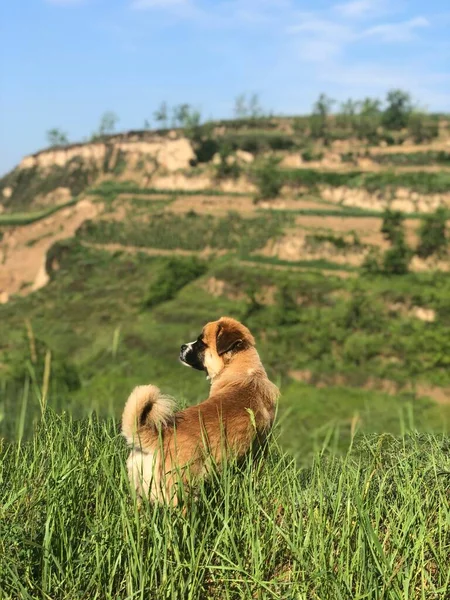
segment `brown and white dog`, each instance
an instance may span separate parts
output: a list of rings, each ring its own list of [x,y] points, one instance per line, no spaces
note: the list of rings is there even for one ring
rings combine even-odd
[[[223,317],[217,321],[208,323],[196,341],[181,346],[180,360],[186,365],[206,372],[211,382],[210,395],[206,401],[174,413],[174,401],[152,385],[136,387],[128,398],[122,417],[122,432],[131,447],[131,452],[127,463],[130,480],[135,487],[139,496],[147,496],[153,501],[177,504],[177,487],[180,482],[187,485],[194,480],[205,476],[212,464],[218,465],[227,458],[239,458],[263,442],[273,423],[279,390],[268,378],[255,347],[255,341],[249,330],[241,323],[231,318]]]

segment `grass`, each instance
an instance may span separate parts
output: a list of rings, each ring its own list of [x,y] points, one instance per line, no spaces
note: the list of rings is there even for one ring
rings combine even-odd
[[[73,199],[65,203],[56,206],[52,206],[44,210],[33,212],[0,214],[0,226],[7,226],[28,225],[43,219],[67,207],[72,206],[78,202],[78,198],[73,198]]]
[[[126,451],[115,422],[91,417],[77,422],[46,410],[30,443],[1,444],[0,477],[0,516],[0,587],[3,599],[93,598],[131,600],[136,598],[241,599],[253,598],[300,599],[383,598],[387,600],[444,599],[450,583],[448,560],[450,549],[448,495],[450,491],[448,437],[412,434],[353,437],[351,447],[341,456],[335,453],[332,429],[310,463],[299,466],[272,441],[267,456],[262,464],[227,465],[196,490],[197,498],[185,511],[147,505],[139,511],[129,489],[125,469]]]

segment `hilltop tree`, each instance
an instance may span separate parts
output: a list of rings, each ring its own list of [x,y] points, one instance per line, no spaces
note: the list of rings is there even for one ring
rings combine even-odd
[[[160,106],[154,113],[154,118],[156,122],[160,124],[162,128],[166,129],[168,126],[168,109],[169,111],[168,105],[166,101],[163,101]]]
[[[323,93],[322,93],[314,104],[312,115],[310,119],[311,136],[317,138],[323,138],[326,144],[328,141],[328,118],[331,113],[332,107],[335,103],[335,101]]]
[[[408,123],[408,120],[413,108],[410,93],[398,89],[393,89],[388,92],[386,100],[387,104],[387,107],[384,112],[382,121],[384,126],[389,129],[395,130],[399,130],[406,127]]]
[[[235,99],[234,114],[237,119],[243,119],[247,117],[248,115],[248,111],[246,102],[246,98],[245,94],[241,94]]]
[[[250,98],[249,103],[249,114],[252,119],[256,119],[262,117],[264,112],[260,104],[259,97],[258,93],[254,93]]]
[[[69,143],[68,139],[67,134],[58,128],[54,128],[47,131],[47,139],[50,146],[52,147],[65,145]]]
[[[360,102],[349,99],[341,104],[339,112],[336,117],[336,121],[337,125],[345,129],[352,129],[354,125],[356,116],[360,108]]]
[[[100,122],[99,129],[99,135],[102,136],[109,135],[114,133],[116,125],[119,120],[119,118],[115,113],[111,111],[106,111],[103,115]]]
[[[357,127],[358,137],[361,139],[374,140],[377,135],[377,130],[381,121],[381,103],[379,99],[367,97],[360,103],[360,108],[357,123]]]

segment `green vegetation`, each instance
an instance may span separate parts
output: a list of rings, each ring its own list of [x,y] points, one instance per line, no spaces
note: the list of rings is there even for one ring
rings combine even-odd
[[[445,253],[448,247],[447,228],[447,213],[443,208],[439,208],[432,214],[428,215],[423,219],[419,231],[420,241],[417,250],[417,254],[422,258],[426,258],[434,254],[441,255]]]
[[[382,165],[403,166],[418,166],[435,165],[450,166],[450,152],[444,151],[426,151],[424,152],[407,152],[401,153],[371,154],[370,159]]]
[[[16,213],[8,213],[0,214],[0,226],[8,226],[25,225],[30,224],[45,218],[66,207],[71,206],[77,203],[78,199],[74,198],[68,202],[56,206],[52,206],[44,210],[34,212]]]
[[[144,307],[150,308],[167,301],[172,300],[181,289],[191,282],[203,275],[206,271],[206,264],[193,257],[176,257],[168,259],[166,263],[163,262],[160,266],[160,272],[151,285],[147,295],[144,301]]]
[[[208,215],[201,215],[191,211],[184,216],[168,212],[154,214],[149,222],[128,220],[127,222],[107,221],[92,221],[84,223],[77,233],[78,239],[98,243],[116,243],[126,245],[164,249],[180,249],[194,251],[199,251],[207,247],[214,249],[228,249],[238,252],[247,253],[262,247],[270,240],[282,233],[282,227],[290,222],[289,215],[284,215],[267,213],[253,218],[243,218],[237,213],[229,213],[226,217],[218,218]]]
[[[384,112],[382,120],[383,125],[388,129],[393,130],[399,130],[406,127],[413,108],[410,94],[401,90],[393,89],[388,92],[387,97],[387,106]]]
[[[446,193],[450,188],[450,173],[444,171],[435,173],[423,172],[405,172],[395,173],[391,171],[366,173],[360,171],[344,172],[322,171],[311,169],[280,169],[282,184],[299,185],[309,187],[320,185],[328,185],[333,187],[346,186],[352,188],[364,188],[371,192],[387,188],[394,189],[402,187],[410,189],[420,193]]]
[[[374,431],[392,430],[382,417],[389,407],[401,403],[401,398],[360,391],[357,401],[353,401],[351,390],[319,390],[291,382],[291,372],[306,370],[319,380],[338,376],[349,385],[361,386],[368,378],[386,379],[411,387],[411,394],[420,382],[441,386],[449,386],[450,322],[448,303],[450,280],[447,274],[413,275],[391,278],[381,276],[343,280],[337,277],[295,269],[296,264],[286,263],[286,269],[273,269],[283,261],[252,255],[252,264],[242,264],[228,255],[208,261],[206,272],[202,275],[203,264],[180,258],[175,267],[166,257],[153,257],[142,254],[112,253],[85,247],[75,240],[54,245],[46,263],[52,280],[43,290],[0,306],[0,383],[1,389],[0,412],[7,417],[0,421],[0,434],[10,435],[16,430],[25,383],[13,373],[23,373],[23,365],[30,364],[28,387],[41,389],[42,385],[42,364],[33,359],[30,336],[43,344],[40,359],[51,353],[51,363],[73,365],[82,386],[67,393],[58,379],[49,393],[48,404],[58,411],[70,408],[77,415],[96,409],[100,414],[118,414],[129,391],[136,383],[152,381],[177,397],[194,402],[204,397],[206,390],[203,378],[187,370],[180,379],[176,357],[180,344],[194,338],[203,324],[223,314],[230,314],[245,320],[255,334],[262,358],[271,376],[283,385],[283,409],[296,411],[292,419],[292,435],[285,438],[289,447],[300,444],[296,430],[307,416],[312,430],[327,421],[340,405],[343,419],[350,419],[356,409],[361,415],[369,405],[381,411],[367,419]],[[450,406],[434,404],[416,397],[415,406],[433,414],[431,421],[441,428],[448,422]],[[407,307],[426,307],[436,312],[435,322],[423,322],[408,313]],[[345,270],[349,267],[318,261],[297,263],[305,269]],[[252,290],[256,290],[260,308],[252,313]],[[209,279],[221,282],[213,296],[209,291]],[[167,272],[168,281],[164,301],[160,283]],[[32,426],[34,407],[27,406],[28,423]],[[180,286],[175,276],[184,265],[189,275],[180,275]],[[391,305],[405,306],[405,311],[392,312]],[[284,324],[286,308],[290,315],[288,324]],[[144,307],[150,296],[152,309]],[[31,323],[32,337],[24,323]],[[321,410],[330,401],[327,413]],[[305,436],[305,452],[310,443]]]
[[[260,154],[272,150],[288,150],[296,148],[298,145],[295,139],[292,135],[280,133],[276,131],[254,130],[250,132],[240,132],[228,133],[218,140],[221,144],[231,147],[232,151],[241,150],[256,154]]]
[[[62,131],[58,128],[52,128],[47,133],[47,139],[50,147],[55,147],[67,145],[69,142],[67,134]]]
[[[140,511],[130,493],[125,470],[126,452],[114,422],[90,418],[78,423],[47,411],[31,443],[1,446],[0,477],[9,484],[1,487],[2,525],[0,536],[0,584],[5,600],[85,596],[127,599],[138,597],[229,598],[321,598],[362,597],[382,594],[386,598],[444,597],[449,584],[448,563],[448,441],[440,436],[407,435],[403,437],[355,438],[352,448],[341,458],[334,456],[333,431],[308,468],[300,469],[273,444],[262,464],[229,465],[198,488],[196,501],[190,504],[185,514],[178,510],[144,505]]]
[[[122,193],[137,195],[159,195],[180,196],[184,195],[189,196],[194,196],[198,195],[207,196],[244,196],[247,195],[235,192],[224,192],[220,190],[213,189],[200,191],[180,189],[175,190],[154,188],[146,188],[140,187],[132,182],[118,182],[113,180],[103,182],[99,185],[90,188],[86,191],[90,195],[97,195],[107,200],[113,199],[118,195]]]
[[[279,194],[283,183],[283,175],[281,171],[278,167],[278,161],[275,157],[270,157],[263,162],[254,172],[254,180],[259,189],[259,193],[257,200],[276,198]]]
[[[340,250],[346,250],[358,248],[362,247],[360,240],[356,233],[352,233],[351,235],[346,237],[329,234],[319,234],[315,233],[306,236],[306,240],[309,245],[313,247],[324,243],[328,243],[332,245],[336,248]]]

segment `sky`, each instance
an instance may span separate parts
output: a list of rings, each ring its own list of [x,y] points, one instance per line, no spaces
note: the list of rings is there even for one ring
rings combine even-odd
[[[101,116],[106,111],[114,111],[119,117],[118,130],[140,129],[163,100],[172,105],[188,103],[200,110],[204,119],[231,117],[236,97],[243,93],[258,93],[263,108],[278,114],[299,114],[308,112],[321,91],[341,102],[348,98],[385,97],[387,90],[395,87],[409,91],[419,106],[434,111],[450,111],[450,0],[196,0],[2,0],[0,8],[0,174],[14,167],[23,156],[47,146],[46,132],[55,126],[66,132],[71,142],[87,139],[98,127]]]

